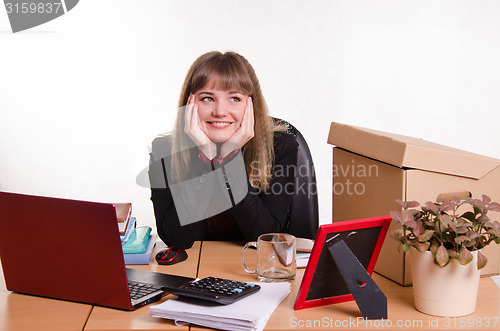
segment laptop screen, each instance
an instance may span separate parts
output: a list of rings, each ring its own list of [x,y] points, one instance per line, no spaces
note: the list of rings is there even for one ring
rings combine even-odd
[[[0,192],[0,254],[7,289],[17,292],[131,310],[126,273],[114,206],[109,204],[44,197]]]

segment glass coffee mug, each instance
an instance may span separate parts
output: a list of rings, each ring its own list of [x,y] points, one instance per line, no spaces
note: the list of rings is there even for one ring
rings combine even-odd
[[[250,242],[246,243],[241,252],[242,263],[243,267],[247,273],[257,274],[260,281],[266,282],[289,281],[295,279],[296,271],[296,239],[293,235],[282,233],[270,233],[263,234],[258,238],[257,242]],[[252,270],[248,268],[245,262],[245,252],[248,247],[255,247],[257,250],[257,268]]]

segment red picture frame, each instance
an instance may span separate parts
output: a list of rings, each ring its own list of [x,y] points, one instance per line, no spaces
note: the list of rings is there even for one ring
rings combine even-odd
[[[357,240],[346,243],[366,269],[370,277],[372,274],[392,219],[390,215],[356,220],[337,222],[320,226],[311,253],[294,305],[295,310],[321,306],[355,300],[347,289],[340,274],[326,248],[325,241],[337,234],[348,234],[347,238],[352,234],[356,235]],[[336,287],[336,284],[331,283],[337,283],[340,290],[339,294],[335,289],[334,294],[325,287]],[[313,280],[316,282],[312,288]]]

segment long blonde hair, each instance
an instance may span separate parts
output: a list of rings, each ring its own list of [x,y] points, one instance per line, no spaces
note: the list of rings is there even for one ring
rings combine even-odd
[[[210,82],[214,82],[213,88],[224,90],[235,90],[252,97],[255,123],[254,128],[254,136],[242,149],[245,166],[249,177],[250,184],[255,188],[259,187],[264,190],[268,188],[272,176],[271,169],[274,165],[273,131],[284,129],[280,124],[276,125],[268,115],[268,110],[254,69],[244,57],[234,52],[223,53],[215,51],[201,55],[191,66],[185,78],[179,101],[179,109],[184,109],[190,93],[194,93],[203,88]],[[185,178],[190,169],[191,155],[188,149],[190,139],[184,132],[184,111],[179,111],[172,137],[173,154],[171,165],[173,177],[179,181]]]

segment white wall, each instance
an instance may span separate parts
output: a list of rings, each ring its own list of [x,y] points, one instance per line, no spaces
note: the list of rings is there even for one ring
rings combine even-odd
[[[0,190],[107,202],[131,201],[140,224],[155,224],[148,190],[135,184],[136,175],[148,165],[148,145],[155,134],[171,130],[182,81],[188,68],[196,57],[209,50],[234,50],[246,56],[256,69],[272,115],[288,120],[301,130],[309,143],[318,172],[321,223],[331,222],[331,146],[326,143],[330,122],[335,121],[413,136],[500,159],[500,111],[500,1],[425,1],[363,1],[305,0],[255,1],[82,0],[73,10],[56,20],[24,32],[12,34],[5,11],[0,8]]]

